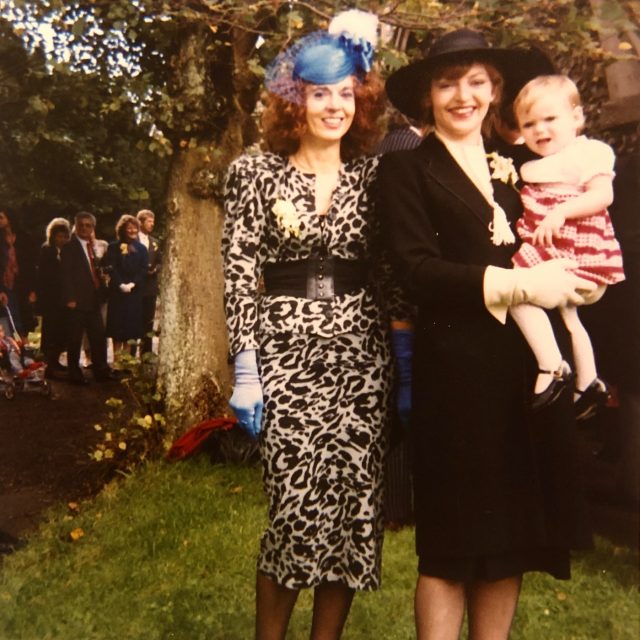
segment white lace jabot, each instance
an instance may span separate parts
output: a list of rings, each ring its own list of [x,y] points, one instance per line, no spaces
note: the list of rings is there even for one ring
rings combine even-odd
[[[509,225],[506,214],[500,205],[495,201],[490,169],[488,164],[486,152],[481,137],[478,144],[465,143],[449,139],[436,130],[435,134],[444,145],[456,162],[480,192],[493,209],[493,219],[489,226],[493,244],[498,245],[515,243],[515,237]]]

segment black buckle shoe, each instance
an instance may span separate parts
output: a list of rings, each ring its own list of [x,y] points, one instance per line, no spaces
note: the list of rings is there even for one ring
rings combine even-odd
[[[530,405],[533,412],[538,412],[554,403],[566,389],[573,378],[573,373],[567,363],[563,361],[558,369],[554,371],[544,370],[539,369],[539,373],[553,374],[553,377],[548,387],[542,392],[533,394]]]
[[[592,383],[584,390],[575,389],[575,393],[579,394],[579,398],[574,404],[576,420],[581,421],[589,419],[605,406],[611,394],[608,385],[602,380],[596,377]]]

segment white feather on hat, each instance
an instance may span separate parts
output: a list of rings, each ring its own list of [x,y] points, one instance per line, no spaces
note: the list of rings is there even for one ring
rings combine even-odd
[[[367,41],[375,47],[377,43],[377,33],[378,19],[377,15],[356,9],[352,9],[337,14],[331,21],[328,28],[328,32],[333,35],[340,35],[343,33],[347,33],[355,39],[363,39]]]

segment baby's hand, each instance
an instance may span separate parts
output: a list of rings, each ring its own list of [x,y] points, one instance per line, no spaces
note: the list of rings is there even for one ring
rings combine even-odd
[[[560,236],[560,230],[565,222],[565,216],[557,210],[549,213],[540,223],[534,232],[532,238],[532,244],[534,245],[539,244],[549,246],[553,245],[553,239]]]

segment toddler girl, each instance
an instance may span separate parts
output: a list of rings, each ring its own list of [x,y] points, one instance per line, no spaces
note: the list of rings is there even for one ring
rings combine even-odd
[[[624,280],[621,252],[606,209],[613,201],[614,152],[605,143],[579,135],[585,121],[577,88],[567,76],[549,75],[535,78],[522,88],[514,103],[514,111],[521,135],[529,149],[542,157],[523,164],[520,176],[525,183],[521,193],[525,213],[516,226],[523,243],[512,259],[515,267],[527,267],[556,258],[571,258],[576,264],[575,274],[599,285],[597,289],[586,297],[586,304],[594,303],[602,297],[607,285]],[[510,312],[532,349],[539,367],[531,408],[538,410],[555,401],[572,377],[569,365],[563,361],[548,317],[542,308],[527,304],[511,307]],[[598,378],[592,346],[588,334],[580,321],[576,305],[568,305],[558,309],[570,334],[576,372],[575,403],[577,419],[585,419],[606,401],[609,393],[606,384]]]

